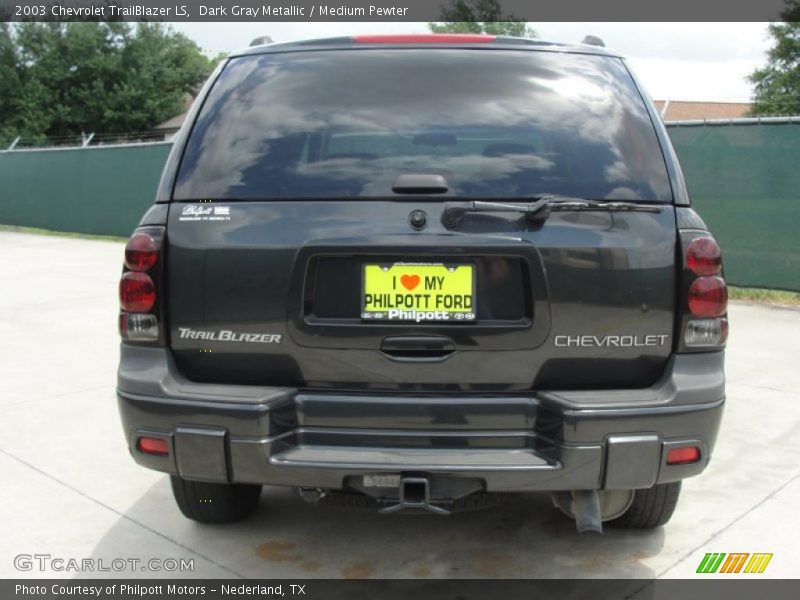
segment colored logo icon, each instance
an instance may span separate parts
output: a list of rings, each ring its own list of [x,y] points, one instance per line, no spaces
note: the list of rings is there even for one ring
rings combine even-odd
[[[773,557],[773,553],[706,553],[704,557],[697,568],[696,572],[705,574],[724,573],[740,573],[759,574],[764,572],[767,566]]]

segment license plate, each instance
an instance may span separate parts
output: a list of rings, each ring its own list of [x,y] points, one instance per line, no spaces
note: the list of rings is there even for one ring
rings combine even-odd
[[[417,263],[397,263],[389,264],[365,264],[363,268],[362,289],[362,320],[422,322],[435,321],[456,322],[467,322],[476,320],[475,295],[475,267],[471,264]]]

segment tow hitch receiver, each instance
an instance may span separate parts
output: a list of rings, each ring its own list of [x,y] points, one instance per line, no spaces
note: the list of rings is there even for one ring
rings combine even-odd
[[[447,515],[451,512],[444,508],[431,504],[430,497],[430,485],[428,479],[424,477],[401,477],[398,491],[398,499],[397,503],[379,509],[379,512],[385,514],[394,512],[405,509],[423,509],[441,515]]]

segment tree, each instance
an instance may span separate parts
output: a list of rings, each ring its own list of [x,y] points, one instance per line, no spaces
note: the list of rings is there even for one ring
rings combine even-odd
[[[9,24],[5,22],[0,22],[0,142],[10,137],[13,133],[13,125],[7,121],[7,116],[16,113],[18,99],[16,95],[19,88],[19,80],[16,68],[17,60],[16,50],[11,38]]]
[[[17,135],[33,138],[76,135],[85,132],[115,133],[145,130],[183,111],[186,95],[194,93],[211,71],[214,62],[205,57],[195,43],[165,25],[157,23],[141,23],[134,26],[121,22],[24,22],[12,27],[4,23],[0,29],[0,135],[6,138]]]
[[[486,33],[486,34],[533,38],[537,37],[536,31],[527,26],[526,22],[518,19],[512,14],[503,12],[498,0],[451,0],[450,6],[442,8],[441,18],[442,22],[428,24],[429,29],[435,33]]]
[[[755,105],[752,114],[767,114],[800,115],[800,0],[786,0],[786,7],[782,14],[783,22],[775,22],[769,25],[769,33],[775,40],[768,54],[768,62],[765,67],[755,70],[749,77],[750,82],[754,84]]]

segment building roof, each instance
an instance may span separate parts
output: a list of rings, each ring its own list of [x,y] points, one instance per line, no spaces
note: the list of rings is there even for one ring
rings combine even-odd
[[[176,130],[180,128],[187,115],[187,112],[185,112],[173,117],[162,123],[153,128],[154,130],[158,131],[163,130],[167,131]]]
[[[753,103],[737,102],[723,102],[660,100],[654,100],[656,108],[664,121],[743,118],[748,116],[753,107]]]
[[[195,95],[186,93],[183,98],[184,112],[173,117],[161,123],[153,128],[154,131],[174,132],[178,130],[182,125],[195,99]]]

